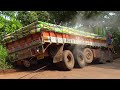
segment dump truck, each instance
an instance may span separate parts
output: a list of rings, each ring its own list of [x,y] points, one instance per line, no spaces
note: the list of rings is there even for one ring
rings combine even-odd
[[[40,21],[37,21],[18,30],[16,30],[12,33],[4,35],[2,35],[3,41],[2,39],[2,43],[7,49],[9,59],[11,62],[24,65],[25,67],[29,67],[39,60],[44,60],[44,58],[48,57],[52,58],[52,62],[56,64],[60,69],[65,70],[71,70],[75,67],[82,68],[88,64],[93,62],[94,61],[105,63],[108,61],[112,61],[112,53],[108,48],[106,35],[99,35],[94,33],[86,32],[86,31],[68,27],[57,25]]]

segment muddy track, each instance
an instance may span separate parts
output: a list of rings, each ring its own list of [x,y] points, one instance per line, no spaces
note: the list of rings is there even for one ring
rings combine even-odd
[[[24,75],[17,79],[22,79],[26,77],[29,77],[29,75],[32,75],[29,79],[30,79],[39,73],[45,71],[45,68],[47,68],[49,65],[45,65],[45,66],[41,67],[25,75]],[[33,73],[34,75],[32,75]],[[38,71],[39,71],[39,72]],[[37,72],[38,72],[38,73]]]
[[[120,79],[120,58],[115,60],[114,61],[113,63],[101,64],[92,64],[88,65],[84,68],[80,69],[82,68],[74,68],[73,70],[69,71],[60,71],[55,67],[53,66],[55,65],[45,66],[46,64],[45,65],[38,68],[37,66],[35,70],[35,68],[31,70],[27,70],[22,72],[18,72],[6,74],[2,74],[0,75],[0,79]]]

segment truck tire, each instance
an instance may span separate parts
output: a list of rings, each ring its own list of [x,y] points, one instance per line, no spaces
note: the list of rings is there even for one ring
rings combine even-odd
[[[106,61],[104,54],[105,56],[105,52],[101,50],[100,53],[100,57],[98,61],[99,61],[99,63],[104,64],[108,63],[106,62],[107,60]]]
[[[69,71],[73,69],[75,61],[74,62],[74,57],[71,51],[67,50],[66,50],[64,51],[63,52],[63,60],[62,61],[58,63],[58,67],[59,67],[63,70]]]
[[[24,67],[29,68],[31,65],[30,61],[26,60],[24,60],[23,63]]]
[[[85,66],[86,64],[83,53],[80,51],[76,51],[78,52],[74,53],[75,63],[75,67],[80,68],[86,67]]]
[[[87,48],[85,48],[83,52],[83,53],[85,60],[86,63],[91,63],[93,60],[93,53],[91,49]]]

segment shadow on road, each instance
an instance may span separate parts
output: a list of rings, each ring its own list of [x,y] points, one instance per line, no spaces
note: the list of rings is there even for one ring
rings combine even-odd
[[[33,65],[30,67],[29,68],[26,68],[22,66],[16,68],[19,69],[20,71],[34,71],[34,70],[38,69],[44,66],[47,65],[49,66],[41,70],[49,70],[49,71],[64,71],[59,69],[57,66],[51,62],[52,60],[50,58],[47,58],[43,60],[38,61],[38,64],[35,65]],[[90,66],[90,67],[104,68],[104,69],[117,69],[117,70],[120,70],[120,63],[114,63],[113,61],[112,63],[106,63],[106,64],[97,64],[93,62],[93,63],[90,64],[85,67]],[[119,60],[120,61],[120,60]],[[48,64],[49,64],[49,65]],[[81,69],[81,68],[80,68]]]
[[[94,67],[107,69],[113,69],[120,70],[120,63],[110,62],[109,62],[105,64],[100,64],[92,63],[88,66]]]
[[[42,70],[50,70],[53,71],[53,70],[57,70],[57,67],[51,62],[52,61],[51,59],[48,59],[48,58],[43,60],[40,60],[37,62],[37,64],[33,65],[30,66],[29,68],[27,68],[22,65],[21,66],[16,66],[15,69],[17,69],[18,71],[34,71],[40,68],[42,68],[42,67],[47,66],[46,68],[44,68]],[[47,65],[48,65],[48,66]]]

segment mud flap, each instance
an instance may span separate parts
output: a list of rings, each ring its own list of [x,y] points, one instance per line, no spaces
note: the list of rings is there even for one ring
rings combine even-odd
[[[58,48],[54,57],[53,58],[53,63],[57,63],[61,61],[62,61],[63,55],[63,50],[64,44],[63,44],[59,46],[58,47]]]

